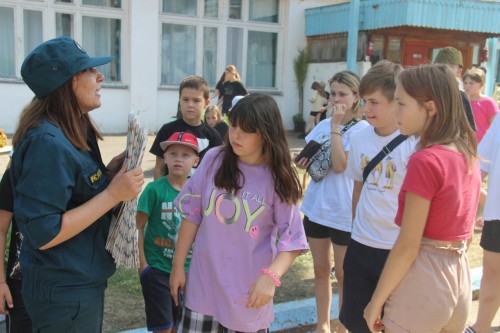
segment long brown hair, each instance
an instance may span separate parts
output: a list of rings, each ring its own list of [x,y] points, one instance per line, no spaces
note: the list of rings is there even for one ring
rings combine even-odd
[[[318,91],[319,95],[325,98],[327,98],[327,96],[324,85],[321,84],[316,81],[314,81],[311,86],[311,89]]]
[[[239,101],[227,116],[231,126],[237,126],[246,133],[260,133],[263,143],[263,158],[272,173],[275,191],[281,200],[290,204],[295,204],[302,196],[302,190],[297,174],[293,168],[291,158],[283,124],[279,109],[275,101],[272,97],[262,94],[249,94]],[[220,167],[216,173],[214,182],[217,187],[222,188],[232,193],[238,192],[244,184],[245,178],[238,166],[238,157],[234,152],[229,142],[228,134],[225,136],[225,143],[221,152],[224,156]],[[244,183],[239,183],[241,178]]]
[[[36,97],[25,107],[21,113],[17,129],[13,137],[13,144],[14,148],[25,138],[29,130],[39,127],[41,122],[45,120],[49,121],[55,124],[59,127],[70,142],[78,149],[85,151],[90,150],[87,141],[87,129],[89,128],[95,133],[98,138],[102,140],[103,138],[89,117],[88,113],[82,113],[73,90],[72,83],[72,78],[60,87],[45,97],[40,99]]]
[[[477,142],[476,137],[468,121],[465,113],[461,95],[455,76],[444,64],[435,64],[433,65],[423,65],[406,69],[399,74],[398,79],[398,83],[402,85],[403,89],[423,107],[428,101],[433,101],[437,111],[435,115],[427,120],[427,125],[420,139],[419,147],[425,148],[435,144],[440,144],[444,145],[454,143],[457,147],[458,151],[464,154],[470,166],[473,158],[477,157]]]

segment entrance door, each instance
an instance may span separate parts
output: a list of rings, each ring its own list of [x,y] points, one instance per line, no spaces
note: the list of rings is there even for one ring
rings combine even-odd
[[[430,47],[428,44],[412,43],[406,43],[404,50],[405,54],[403,61],[403,67],[409,67],[414,66],[422,64],[427,64],[431,62],[429,58],[429,53]]]

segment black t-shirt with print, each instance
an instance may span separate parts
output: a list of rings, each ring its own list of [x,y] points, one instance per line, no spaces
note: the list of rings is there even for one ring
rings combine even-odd
[[[228,113],[231,107],[233,98],[240,95],[243,96],[247,95],[248,93],[246,89],[243,84],[239,81],[227,81],[223,83],[223,89],[222,89],[224,97],[222,107],[222,112],[224,115]]]
[[[207,146],[204,150],[200,146],[200,161],[208,149],[218,146],[222,144],[222,139],[217,131],[204,123],[198,126],[192,126],[188,124],[181,118],[163,125],[157,134],[149,153],[151,153],[158,157],[163,157],[164,152],[160,146],[160,143],[167,140],[170,136],[176,132],[187,132],[196,136],[199,142],[204,140],[208,140]]]

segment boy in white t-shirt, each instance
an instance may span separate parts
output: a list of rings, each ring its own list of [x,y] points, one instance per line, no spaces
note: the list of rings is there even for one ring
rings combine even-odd
[[[400,65],[383,60],[372,67],[360,81],[360,94],[364,102],[362,110],[371,126],[360,131],[352,138],[346,173],[354,182],[352,202],[353,216],[353,229],[344,262],[344,299],[339,319],[351,333],[371,333],[363,317],[363,312],[374,291],[388,255],[399,233],[399,228],[394,222],[398,204],[397,198],[405,175],[407,162],[418,140],[411,137],[399,144],[393,151],[389,153],[373,168],[364,182],[363,171],[369,162],[388,144],[400,134],[395,115],[397,103],[394,98],[397,76],[402,69]]]

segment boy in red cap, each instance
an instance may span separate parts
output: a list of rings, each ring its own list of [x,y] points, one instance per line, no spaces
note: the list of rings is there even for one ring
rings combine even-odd
[[[178,313],[170,293],[169,280],[178,232],[181,218],[173,203],[179,192],[187,182],[191,169],[199,163],[199,147],[197,138],[192,134],[184,132],[176,132],[167,139],[159,144],[164,152],[164,161],[169,171],[168,175],[160,177],[146,186],[139,200],[137,211],[136,221],[139,232],[138,245],[139,243],[140,264],[139,271],[145,305],[147,325],[148,330],[159,333],[171,333]],[[186,272],[190,264],[187,259],[185,266]]]

